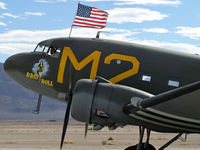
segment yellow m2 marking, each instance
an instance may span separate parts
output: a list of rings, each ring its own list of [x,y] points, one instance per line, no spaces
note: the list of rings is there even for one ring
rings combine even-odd
[[[92,53],[87,57],[79,63],[78,62],[75,56],[70,47],[64,47],[61,59],[58,73],[57,82],[62,83],[63,83],[63,79],[65,68],[66,63],[68,58],[69,58],[71,62],[75,69],[79,71],[90,62],[93,61],[90,75],[90,79],[95,79],[98,67],[100,56],[101,56],[101,52],[97,51],[95,51]]]
[[[60,63],[58,72],[57,81],[59,83],[63,83],[63,79],[65,68],[66,63],[68,58],[69,58],[71,62],[75,69],[76,70],[80,71],[82,68],[92,61],[92,66],[90,74],[90,79],[95,79],[97,73],[101,52],[97,51],[95,51],[88,56],[79,63],[76,58],[70,47],[64,47]],[[117,60],[128,61],[132,63],[133,65],[131,69],[116,76],[108,80],[112,82],[112,83],[116,83],[120,81],[138,73],[140,64],[138,60],[135,57],[131,56],[124,55],[118,54],[113,54],[115,53],[111,54],[106,57],[105,58],[104,63],[106,64],[110,64],[111,60]]]

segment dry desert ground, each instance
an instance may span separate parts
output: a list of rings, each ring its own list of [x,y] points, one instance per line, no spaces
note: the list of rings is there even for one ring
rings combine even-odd
[[[60,140],[61,136],[62,122],[20,122],[9,121],[5,122],[0,122],[0,150],[59,150]],[[89,131],[86,140],[84,137],[84,124],[78,123],[70,123],[63,148],[63,150],[122,150],[129,146],[136,144],[138,141],[138,127],[127,126],[123,128],[119,128],[116,130],[110,131],[106,128],[100,131]],[[193,134],[195,135],[188,135],[188,138],[186,142],[179,140],[174,143],[168,148],[165,150],[200,150],[200,135]],[[150,143],[154,145],[157,149],[173,137],[176,135],[174,134],[167,134],[152,132]],[[112,141],[107,139],[111,137]]]

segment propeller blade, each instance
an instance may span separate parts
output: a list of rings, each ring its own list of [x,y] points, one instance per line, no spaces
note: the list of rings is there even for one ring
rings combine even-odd
[[[35,114],[39,114],[40,110],[41,101],[42,99],[42,95],[40,94],[39,93],[37,106],[36,110],[33,110],[34,115]]]
[[[68,97],[69,101],[66,109],[65,117],[64,121],[62,134],[60,146],[60,150],[62,150],[63,145],[66,132],[68,124],[69,119],[70,111],[72,100],[72,95],[73,95],[71,87],[72,85],[72,74],[71,69],[71,65],[70,63],[70,67],[69,72],[70,70],[69,75],[69,92]]]
[[[85,138],[86,138],[88,130],[88,123],[86,123],[85,126]]]
[[[67,106],[65,116],[63,127],[62,136],[60,146],[60,150],[61,150],[63,145],[66,132],[68,124],[70,112],[71,104],[72,100],[70,99]]]

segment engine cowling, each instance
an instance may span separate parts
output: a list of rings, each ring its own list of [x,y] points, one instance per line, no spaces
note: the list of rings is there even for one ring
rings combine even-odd
[[[131,102],[131,98],[135,97],[138,98],[143,99],[151,97],[152,95],[143,91],[126,86],[108,83],[103,83],[96,80],[84,79],[82,79],[78,81],[77,82],[74,90],[72,99],[71,114],[73,118],[79,121],[88,123],[93,124],[100,124],[98,125],[113,127],[121,125],[129,124],[129,118],[123,111],[123,107],[127,104]]]

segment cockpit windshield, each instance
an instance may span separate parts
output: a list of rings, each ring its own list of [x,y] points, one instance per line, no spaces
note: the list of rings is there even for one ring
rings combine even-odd
[[[38,52],[44,52],[42,51],[46,48],[45,47],[44,45],[37,45],[34,51],[35,53],[35,51]]]
[[[34,51],[35,52],[41,52],[45,53],[46,56],[58,57],[61,51],[61,48],[60,48],[53,46],[47,46],[38,44]]]

